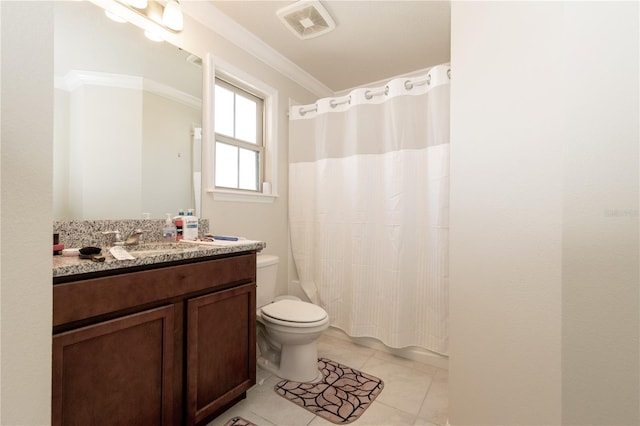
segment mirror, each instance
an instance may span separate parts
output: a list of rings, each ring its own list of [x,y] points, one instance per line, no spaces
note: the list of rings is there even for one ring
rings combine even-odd
[[[140,28],[128,23],[118,23],[107,18],[102,9],[89,2],[55,2],[54,61],[55,100],[54,111],[54,220],[140,219],[147,215],[153,219],[165,218],[165,213],[176,214],[179,209],[194,209],[199,217],[200,212],[202,97],[202,60],[166,42],[154,42],[147,39]]]

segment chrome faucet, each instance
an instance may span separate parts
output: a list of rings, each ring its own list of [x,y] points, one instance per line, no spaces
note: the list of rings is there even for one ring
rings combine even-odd
[[[145,231],[139,228],[134,230],[132,234],[124,241],[124,245],[126,246],[139,245],[140,241],[140,237]]]
[[[102,231],[103,236],[104,235],[113,235],[113,238],[109,245],[123,245],[123,243],[121,239],[120,232],[117,230],[114,231]]]
[[[140,237],[145,231],[137,227],[132,233],[132,234],[123,241],[122,240],[119,231],[103,231],[102,234],[107,235],[114,235],[114,238],[112,244],[118,246],[132,246],[139,245],[140,241]]]

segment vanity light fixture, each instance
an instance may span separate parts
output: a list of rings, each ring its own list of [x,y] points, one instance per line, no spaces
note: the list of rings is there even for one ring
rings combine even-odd
[[[183,17],[182,13],[181,8],[177,0],[168,0],[164,8],[162,19],[162,23],[169,28],[176,31],[181,31],[183,28]]]
[[[159,42],[164,41],[164,38],[160,35],[152,30],[148,30],[150,29],[144,31],[144,34],[146,37],[148,39],[155,42]]]
[[[110,19],[116,22],[120,23],[124,23],[128,22],[123,18],[115,13],[108,10],[105,10],[105,15]]]
[[[182,31],[183,27],[183,16],[180,5],[177,0],[114,0],[114,2],[119,4],[134,12],[154,24],[165,30],[175,33]],[[145,27],[149,30],[149,26]]]
[[[132,7],[136,8],[137,9],[146,9],[148,5],[148,4],[147,0],[127,0],[126,3]]]

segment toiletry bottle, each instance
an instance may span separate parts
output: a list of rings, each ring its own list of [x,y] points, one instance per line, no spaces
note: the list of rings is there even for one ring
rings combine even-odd
[[[170,213],[166,213],[166,219],[165,224],[162,230],[162,236],[164,242],[176,242],[177,230],[172,221]]]
[[[184,213],[184,212],[181,208],[178,213],[178,216],[174,217],[176,227],[177,231],[176,236],[176,241],[179,241],[183,239]]]
[[[198,218],[193,215],[193,209],[189,209],[187,215],[184,219],[183,236],[185,240],[197,240],[199,232],[198,231]]]

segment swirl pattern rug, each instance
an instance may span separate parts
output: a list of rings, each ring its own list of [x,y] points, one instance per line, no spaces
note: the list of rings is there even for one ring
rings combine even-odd
[[[226,422],[224,426],[258,426],[253,423],[241,417],[235,417],[233,418],[227,422]]]
[[[302,383],[286,380],[277,383],[274,389],[276,393],[315,414],[335,424],[347,424],[356,420],[369,406],[382,390],[384,385],[382,380],[378,378],[359,371],[325,358],[320,358],[318,362],[319,368],[323,375],[323,379],[315,383]]]

